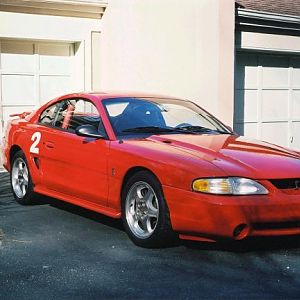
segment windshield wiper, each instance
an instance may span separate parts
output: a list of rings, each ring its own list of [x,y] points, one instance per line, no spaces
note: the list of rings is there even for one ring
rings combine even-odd
[[[195,134],[195,132],[191,131],[186,131],[185,129],[168,127],[150,126],[141,126],[143,127],[139,127],[129,128],[122,131],[123,132],[127,132],[146,133],[162,133],[173,132],[177,132],[189,134]]]
[[[224,131],[217,129],[212,129],[201,126],[198,126],[189,125],[185,126],[182,126],[175,129],[187,132],[201,133],[212,132],[216,132],[222,134],[232,134],[229,132]]]

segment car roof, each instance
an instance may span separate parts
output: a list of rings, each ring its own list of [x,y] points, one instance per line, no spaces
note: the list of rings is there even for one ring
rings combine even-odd
[[[128,97],[128,98],[132,97],[143,98],[153,98],[168,99],[184,101],[190,101],[186,99],[181,99],[177,97],[173,97],[164,95],[147,93],[136,92],[110,91],[95,91],[89,92],[83,91],[85,92],[76,92],[62,95],[51,100],[47,102],[42,106],[38,109],[41,110],[46,108],[46,107],[51,105],[58,101],[69,98],[89,98],[94,97],[94,100],[98,99],[98,101],[108,100],[112,100],[115,98]]]
[[[93,95],[97,97],[101,100],[113,98],[128,97],[134,97],[153,98],[158,98],[173,99],[184,100],[186,99],[181,99],[177,97],[173,97],[165,95],[160,94],[148,93],[137,92],[119,91],[93,91],[91,92],[83,92],[79,94],[84,95]]]

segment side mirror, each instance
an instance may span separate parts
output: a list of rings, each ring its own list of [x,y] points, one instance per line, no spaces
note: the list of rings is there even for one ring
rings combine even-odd
[[[91,125],[81,125],[76,128],[75,133],[79,136],[95,138],[99,139],[104,138],[104,136],[100,134],[95,126]]]

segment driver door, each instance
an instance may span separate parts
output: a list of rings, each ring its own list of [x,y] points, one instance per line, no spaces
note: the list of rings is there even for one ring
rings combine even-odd
[[[42,138],[42,144],[40,153],[41,167],[43,175],[43,182],[46,188],[60,193],[106,206],[108,193],[107,160],[109,148],[109,141],[105,138],[106,134],[98,111],[95,105],[87,99],[68,99],[61,102],[55,114],[54,119],[51,124],[46,126],[41,130]],[[104,139],[88,138],[76,135],[75,128],[81,125],[93,125],[103,135]]]

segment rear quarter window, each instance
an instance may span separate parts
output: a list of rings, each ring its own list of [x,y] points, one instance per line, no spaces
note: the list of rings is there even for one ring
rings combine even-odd
[[[40,123],[47,125],[51,125],[53,123],[55,116],[56,112],[56,108],[58,104],[55,104],[51,106],[46,108],[41,114],[39,120]]]

